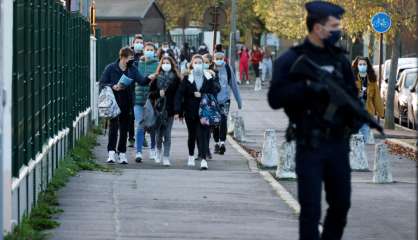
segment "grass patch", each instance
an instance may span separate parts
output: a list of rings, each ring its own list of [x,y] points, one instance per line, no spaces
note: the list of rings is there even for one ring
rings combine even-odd
[[[61,160],[59,168],[55,169],[55,174],[45,191],[39,194],[37,203],[31,211],[30,215],[23,218],[20,224],[15,227],[11,233],[4,237],[5,240],[43,240],[48,239],[49,235],[43,231],[58,227],[60,223],[54,220],[54,215],[64,212],[59,206],[57,191],[66,185],[70,177],[74,176],[81,170],[110,172],[112,169],[106,166],[101,165],[95,162],[92,150],[96,144],[97,135],[101,133],[101,130],[97,128],[93,128],[87,135],[79,139],[74,148],[66,154],[65,158]]]

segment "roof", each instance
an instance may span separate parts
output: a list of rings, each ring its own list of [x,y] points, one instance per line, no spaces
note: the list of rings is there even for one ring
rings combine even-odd
[[[104,20],[109,19],[107,20],[118,19],[123,19],[138,20],[143,19],[149,10],[155,2],[155,0],[95,0],[96,6],[96,18]],[[157,4],[155,4],[157,7],[158,8]]]

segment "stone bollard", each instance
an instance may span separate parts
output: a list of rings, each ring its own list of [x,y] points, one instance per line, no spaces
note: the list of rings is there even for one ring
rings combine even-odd
[[[370,128],[369,134],[367,138],[366,144],[367,144],[371,145],[376,143],[375,140],[374,135],[372,130]]]
[[[254,91],[260,91],[262,89],[261,82],[260,78],[258,78],[260,77],[256,78]]]
[[[272,167],[277,166],[279,154],[278,156],[277,141],[276,129],[266,129],[265,133],[264,134],[264,141],[262,151],[261,164],[266,167]]]
[[[285,141],[280,147],[278,165],[276,173],[276,177],[281,179],[286,178],[296,179],[295,168],[296,146],[296,145],[295,141],[289,142]]]
[[[234,111],[235,112],[230,112],[228,116],[227,128],[227,132],[228,134],[232,134],[234,132],[235,124],[236,119],[238,115],[238,112]]]
[[[391,170],[390,161],[390,154],[389,154],[387,145],[383,143],[381,143],[376,145],[376,156],[374,161],[373,178],[373,182],[376,183],[392,183],[393,181]]]
[[[236,140],[241,142],[245,140],[245,127],[243,117],[239,115],[238,114],[235,120],[234,127],[234,137]]]
[[[349,157],[350,157],[350,165],[352,170],[357,171],[367,171],[369,170],[368,161],[366,156],[365,149],[364,136],[361,134],[354,134],[356,135],[352,135],[350,142],[350,149],[351,149]]]

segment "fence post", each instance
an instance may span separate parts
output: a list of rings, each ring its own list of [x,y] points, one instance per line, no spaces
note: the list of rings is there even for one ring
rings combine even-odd
[[[3,117],[0,121],[0,146],[1,156],[0,173],[0,228],[8,232],[11,231],[12,197],[11,195],[12,165],[12,130],[10,127],[12,123],[12,70],[12,64],[13,48],[13,1],[7,0],[0,0],[0,32],[3,34],[0,34],[0,83],[1,99],[3,99],[0,104],[3,108],[0,107],[0,113]],[[0,234],[0,240],[3,239],[2,234]]]
[[[97,41],[95,37],[91,35],[90,40],[90,89],[91,89],[90,93],[90,97],[91,115],[95,125],[98,125],[98,118],[97,99],[96,92],[97,92],[96,88],[98,87],[96,83],[97,76],[96,75],[96,43]]]

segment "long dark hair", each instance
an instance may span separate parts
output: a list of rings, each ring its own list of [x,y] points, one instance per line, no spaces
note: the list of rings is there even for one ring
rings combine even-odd
[[[171,65],[171,69],[176,75],[180,80],[181,78],[181,74],[179,72],[174,59],[169,56],[163,56],[161,59],[156,71],[156,74],[159,75],[161,73],[162,69],[162,65],[164,60],[168,60],[169,61]]]
[[[369,81],[371,82],[375,82],[377,81],[377,77],[372,65],[368,57],[358,56],[357,56],[352,63],[352,69],[355,76],[357,77],[359,73],[358,66],[358,64],[360,60],[364,60],[366,62],[367,66],[367,76]]]

